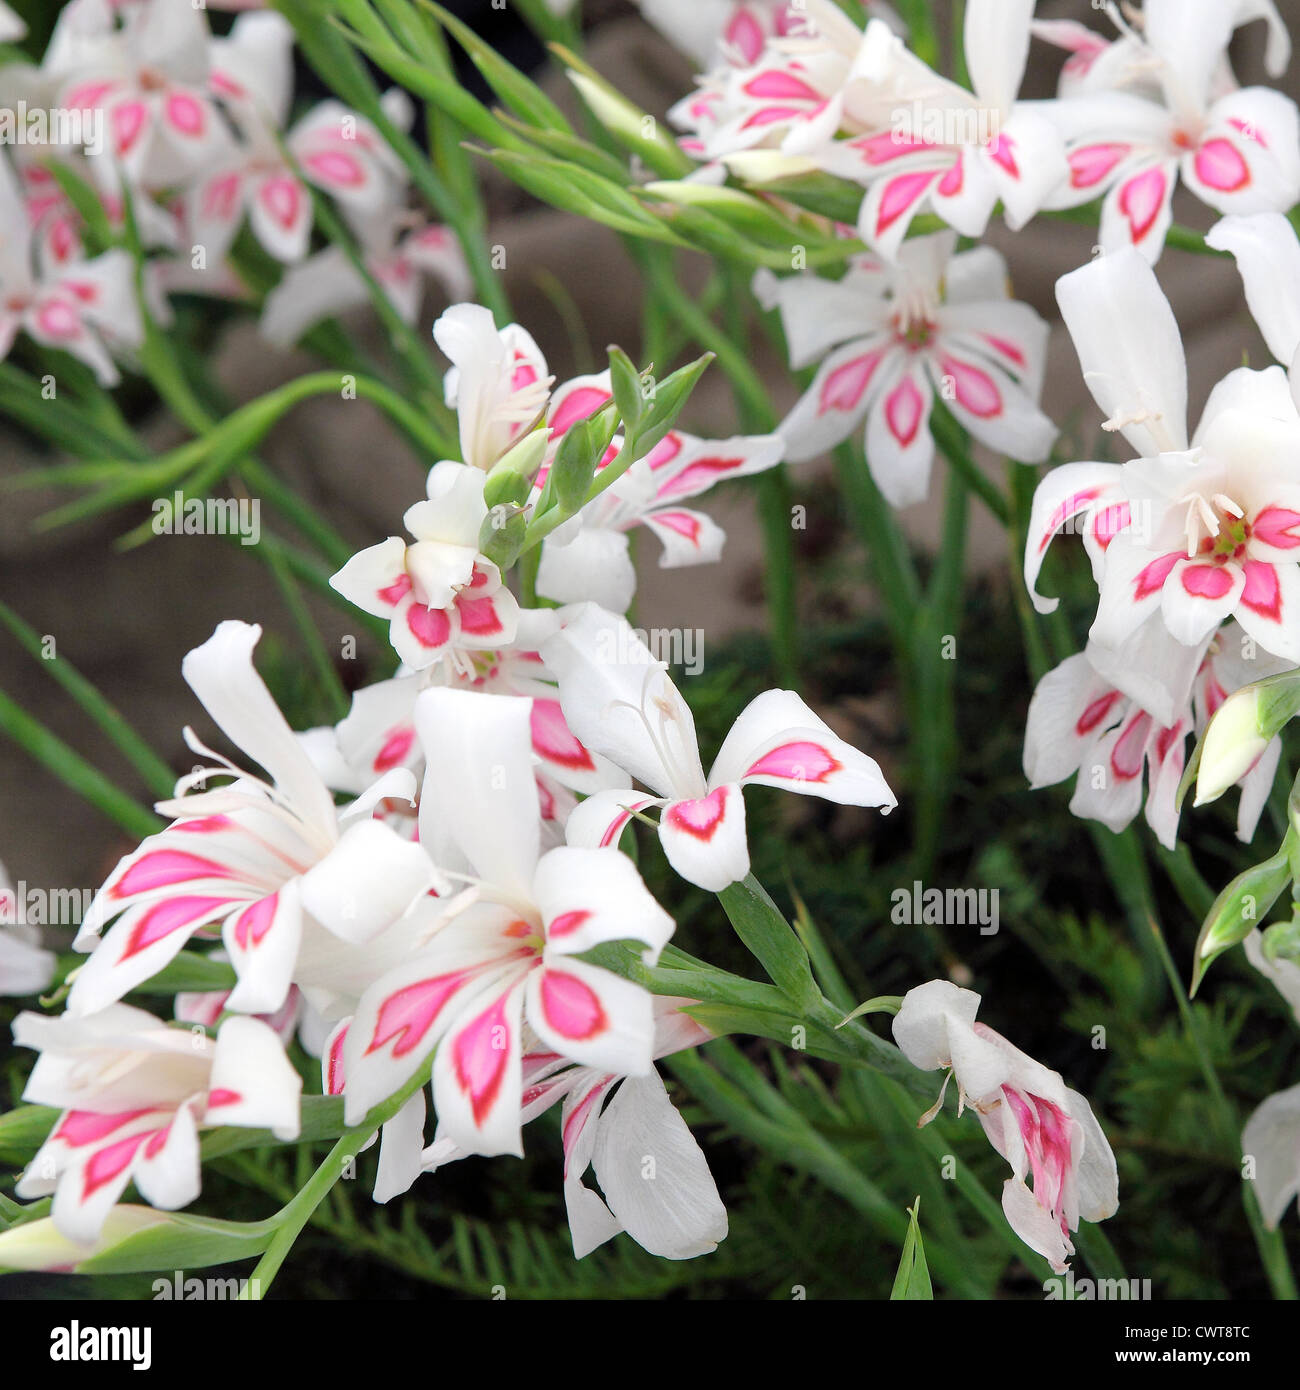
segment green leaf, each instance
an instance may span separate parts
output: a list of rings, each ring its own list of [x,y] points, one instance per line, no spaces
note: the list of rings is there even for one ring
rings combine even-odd
[[[62,1270],[82,1274],[120,1274],[194,1269],[258,1256],[266,1247],[275,1231],[275,1222],[241,1223],[179,1213],[169,1213],[137,1205],[119,1205],[110,1212],[98,1241],[87,1251],[61,1235],[50,1216],[12,1226],[0,1236],[0,1270]]]
[[[1215,901],[1202,925],[1193,955],[1193,976],[1190,993],[1194,996],[1211,962],[1220,954],[1243,941],[1262,921],[1291,880],[1290,850],[1294,837],[1289,831],[1286,840],[1274,856],[1245,870],[1230,882]]]
[[[717,895],[739,937],[763,966],[774,983],[798,1008],[811,1009],[822,1003],[822,996],[814,981],[808,954],[800,940],[766,892],[751,872],[743,881],[731,884]]]
[[[890,1296],[891,1300],[933,1300],[933,1292],[918,1222],[920,1199],[919,1195],[908,1210],[910,1219],[895,1280]]]
[[[488,44],[460,20],[432,0],[420,0],[421,5],[433,13],[447,30],[452,33],[501,100],[521,118],[544,130],[572,133],[572,128],[558,106],[539,88],[503,58]]]
[[[13,1166],[24,1166],[46,1140],[60,1113],[56,1108],[40,1105],[20,1105],[0,1116],[0,1159]]]

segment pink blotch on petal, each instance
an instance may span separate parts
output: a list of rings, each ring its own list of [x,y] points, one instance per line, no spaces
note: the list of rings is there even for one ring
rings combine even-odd
[[[1197,176],[1203,183],[1219,192],[1235,192],[1247,186],[1251,180],[1250,170],[1243,156],[1232,142],[1221,137],[1208,140],[1195,154],[1193,163]]]
[[[575,1040],[587,1040],[606,1030],[609,1026],[607,1017],[596,994],[585,982],[565,972],[547,968],[542,975],[541,990],[542,1006],[549,1026],[563,1036]]]
[[[176,850],[158,850],[145,855],[132,864],[110,888],[111,895],[119,898],[195,879],[232,877],[230,871],[226,866],[206,858]]]
[[[673,802],[664,811],[664,819],[673,827],[707,843],[712,839],[725,814],[728,788],[720,787],[704,797]]]
[[[1110,762],[1115,775],[1122,780],[1129,780],[1141,774],[1145,755],[1145,748],[1152,722],[1150,716],[1140,712],[1130,722],[1119,737],[1112,752]]]
[[[200,102],[187,93],[179,92],[170,94],[166,102],[166,118],[173,129],[190,138],[202,136],[206,123],[203,108]]]
[[[260,944],[272,926],[278,905],[278,892],[261,898],[240,912],[235,921],[234,936],[237,946],[246,951]]]
[[[571,934],[580,928],[592,915],[586,910],[577,909],[566,912],[553,919],[547,926],[546,933],[549,939],[561,938]]]
[[[941,371],[953,381],[956,401],[978,418],[987,419],[995,417],[1002,412],[1003,405],[1001,393],[996,383],[988,373],[970,364],[946,357],[941,362]]]
[[[1151,230],[1160,214],[1168,184],[1164,170],[1159,167],[1152,167],[1130,178],[1122,185],[1118,201],[1120,210],[1129,222],[1131,239],[1135,243],[1142,241]]]
[[[1171,570],[1183,556],[1178,552],[1172,552],[1156,559],[1142,569],[1134,580],[1134,599],[1140,600],[1161,589]]]
[[[915,205],[925,193],[936,176],[935,171],[917,171],[899,175],[889,181],[882,196],[878,214],[876,232],[880,236]]]
[[[905,376],[889,394],[885,402],[885,418],[889,429],[903,448],[908,448],[914,441],[918,432],[924,408],[924,398],[910,376]]]
[[[303,191],[296,180],[286,175],[277,175],[265,180],[259,192],[260,201],[277,223],[286,230],[294,226],[299,217],[302,205]]]
[[[509,1029],[505,1016],[505,999],[504,995],[458,1032],[453,1047],[453,1060],[456,1076],[461,1088],[469,1097],[475,1122],[480,1126],[491,1110],[499,1094],[508,1056],[508,1048],[500,1044],[508,1037]]]
[[[373,770],[380,773],[385,772],[401,764],[409,754],[415,740],[415,729],[410,726],[399,726],[390,730],[373,763]]]
[[[1100,724],[1120,697],[1118,691],[1110,691],[1091,702],[1077,721],[1075,727],[1076,733],[1082,736],[1090,732]]]
[[[1234,578],[1224,567],[1209,565],[1189,565],[1182,571],[1181,578],[1182,585],[1187,594],[1193,597],[1216,601],[1223,598],[1233,587]]]
[[[818,405],[818,414],[824,414],[831,410],[850,412],[857,408],[884,354],[881,349],[849,360],[832,371],[822,385]]]
[[[770,776],[800,782],[823,783],[843,766],[824,746],[803,739],[785,744],[771,750],[753,764],[743,776],[747,777]]]
[[[1130,152],[1131,146],[1123,144],[1106,143],[1082,147],[1069,153],[1068,160],[1071,169],[1070,184],[1076,188],[1090,188],[1100,183]]]
[[[1281,507],[1268,507],[1259,513],[1254,522],[1252,529],[1253,538],[1260,543],[1279,549],[1291,549],[1300,546],[1300,536],[1293,534],[1300,525],[1300,513]]]
[[[558,700],[534,698],[530,716],[531,737],[534,748],[544,759],[571,768],[594,772],[595,765],[589,752],[572,733],[565,720]]]
[[[1280,622],[1282,615],[1281,591],[1276,566],[1259,561],[1247,560],[1244,564],[1245,582],[1241,598],[1242,604],[1272,621]]]
[[[371,1040],[366,1050],[367,1056],[395,1039],[392,1051],[393,1057],[401,1057],[415,1049],[433,1026],[446,1002],[468,976],[464,971],[415,982],[391,994],[381,1005]]]
[[[563,397],[550,422],[552,433],[556,435],[563,433],[576,422],[586,418],[601,408],[611,398],[609,393],[596,387],[581,387],[570,392]]]
[[[427,608],[420,604],[413,604],[407,612],[407,625],[414,637],[424,646],[431,649],[442,647],[447,643],[451,630],[451,624],[447,615],[443,610]]]
[[[340,151],[325,151],[310,156],[302,161],[303,165],[321,181],[333,187],[355,188],[366,183],[366,173],[360,161],[351,155]]]
[[[211,897],[180,897],[167,900],[145,911],[137,922],[119,959],[123,961],[179,930],[190,927],[200,919],[227,905],[231,899]]]

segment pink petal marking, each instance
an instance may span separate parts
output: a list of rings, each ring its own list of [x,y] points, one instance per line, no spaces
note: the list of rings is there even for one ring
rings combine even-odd
[[[651,804],[651,799],[647,798],[630,804],[626,809],[622,810],[606,829],[600,840],[599,847],[604,848],[617,843],[624,828],[631,819],[634,813]]]
[[[595,765],[590,753],[572,733],[565,720],[559,700],[534,698],[530,716],[531,737],[535,750],[545,760],[575,769],[594,771]]]
[[[1171,748],[1183,733],[1184,726],[1181,720],[1174,725],[1161,730],[1158,734],[1156,740],[1156,747],[1157,759],[1161,764],[1166,760]]]
[[[494,636],[504,633],[505,629],[496,608],[494,599],[490,597],[469,600],[462,595],[456,599],[456,607],[462,631],[476,637]]]
[[[82,326],[75,310],[67,301],[55,298],[48,300],[40,306],[37,312],[37,322],[40,329],[50,337],[65,340],[75,339],[81,335]]]
[[[146,910],[137,922],[119,959],[120,963],[175,932],[191,926],[199,919],[227,905],[231,900],[227,898],[205,897],[179,897],[169,899]]]
[[[738,457],[729,458],[711,457],[694,460],[675,477],[668,480],[658,492],[659,499],[668,499],[675,496],[702,491],[716,481],[744,465],[744,458]]]
[[[1006,172],[1012,177],[1017,179],[1021,177],[1014,155],[1015,146],[1013,141],[1004,134],[1000,134],[991,142],[986,147],[991,158]]]
[[[1057,506],[1050,519],[1039,542],[1039,553],[1045,552],[1058,529],[1072,516],[1083,509],[1090,502],[1096,499],[1105,490],[1101,487],[1093,487],[1070,495]]]
[[[1255,520],[1252,529],[1253,539],[1277,549],[1289,549],[1300,546],[1300,536],[1293,534],[1300,525],[1300,513],[1282,507],[1272,506],[1261,511]]]
[[[953,198],[961,192],[964,182],[964,175],[963,156],[958,153],[949,169],[945,172],[937,187],[938,195],[945,198]]]
[[[397,991],[386,999],[380,1008],[373,1033],[365,1055],[369,1055],[396,1038],[392,1050],[393,1057],[402,1057],[414,1050],[432,1027],[449,998],[470,975],[466,970],[416,982]]]
[[[146,123],[147,113],[144,104],[139,101],[129,101],[120,104],[114,108],[111,114],[111,123],[118,155],[123,155],[129,152],[141,133]]]
[[[1240,152],[1229,140],[1219,137],[1208,141],[1197,151],[1193,161],[1196,174],[1202,182],[1220,192],[1235,192],[1247,186],[1251,181],[1249,166]]]
[[[875,167],[932,147],[932,143],[919,138],[889,131],[858,138],[847,143],[860,154],[866,164]]]
[[[320,181],[332,187],[355,188],[366,183],[366,172],[360,161],[351,155],[339,150],[328,150],[312,154],[302,161],[305,168],[315,174]]]
[[[681,451],[683,446],[681,436],[674,431],[670,431],[645,457],[645,461],[652,471],[656,471],[670,463]]]
[[[385,772],[403,763],[410,752],[415,740],[415,731],[413,726],[396,726],[390,730],[372,765],[374,771],[378,773]]]
[[[1176,563],[1184,557],[1178,552],[1171,552],[1156,559],[1143,568],[1136,577],[1134,584],[1134,600],[1141,600],[1162,588],[1170,572]]]
[[[1118,739],[1112,752],[1110,760],[1112,769],[1120,780],[1129,780],[1141,774],[1144,761],[1146,743],[1149,736],[1152,721],[1149,715],[1139,711],[1131,720]]]
[[[1102,550],[1106,550],[1113,539],[1127,528],[1131,521],[1131,510],[1128,502],[1122,502],[1099,509],[1092,516],[1092,527],[1094,538]]]
[[[1240,601],[1252,610],[1273,621],[1280,622],[1282,617],[1281,593],[1276,566],[1261,561],[1247,560],[1243,564],[1245,583]]]
[[[743,85],[745,94],[764,100],[807,101],[818,103],[822,101],[821,94],[807,83],[787,72],[776,70],[769,70],[760,73]]]
[[[339,1095],[343,1093],[345,1082],[344,1055],[344,1045],[350,1025],[342,1027],[331,1043],[325,1059],[325,1092],[329,1095]]]
[[[149,1113],[149,1106],[123,1112],[105,1114],[87,1111],[69,1111],[51,1137],[76,1148],[95,1142],[141,1116]]]
[[[229,868],[210,859],[176,850],[156,850],[145,855],[131,864],[119,879],[111,885],[109,892],[114,897],[120,898],[195,879],[218,878],[231,878],[232,874]]]
[[[597,995],[586,983],[569,973],[551,968],[543,970],[541,985],[542,1007],[549,1025],[564,1037],[577,1040],[587,1040],[606,1030],[609,1026],[608,1019]]]
[[[235,171],[217,177],[203,187],[202,200],[204,215],[224,221],[232,220],[238,212],[239,198],[242,182],[240,175]]]
[[[916,171],[899,175],[888,182],[882,196],[877,219],[876,234],[881,235],[918,202],[936,177],[936,171]]]
[[[245,951],[260,945],[273,924],[278,904],[278,892],[264,896],[239,912],[235,920],[234,937],[238,946]]]
[[[562,434],[579,420],[587,418],[601,408],[611,398],[609,393],[601,389],[589,386],[575,389],[564,396],[549,424],[553,435]]]
[[[673,827],[685,832],[706,843],[711,841],[726,813],[727,786],[722,786],[702,798],[682,800],[672,803],[665,809],[664,818]]]
[[[1228,124],[1234,128],[1246,138],[1266,149],[1270,147],[1267,140],[1257,126],[1239,117],[1233,117],[1228,119]]]
[[[781,745],[768,752],[747,770],[743,777],[773,776],[793,781],[823,783],[843,766],[823,745],[806,740],[800,740]]]
[[[665,511],[654,513],[653,520],[680,535],[698,547],[700,526],[699,521],[692,513],[684,511]]]
[[[275,175],[266,179],[262,184],[258,195],[261,202],[276,222],[286,230],[292,228],[298,220],[303,201],[303,191],[297,180],[287,175]]]
[[[750,129],[778,123],[784,121],[796,119],[806,114],[797,107],[781,106],[770,106],[761,109],[746,119],[742,124],[741,129]]]
[[[1079,148],[1070,152],[1068,158],[1071,171],[1070,182],[1074,188],[1090,188],[1100,183],[1131,151],[1131,145],[1116,143],[1104,143]]]
[[[1027,365],[1025,356],[1020,347],[1006,339],[985,333],[980,335],[996,351],[1022,368]]]
[[[497,1099],[504,1075],[509,1048],[498,1045],[498,1039],[509,1035],[505,1014],[506,995],[502,995],[481,1014],[458,1032],[453,1047],[453,1061],[457,1079],[462,1089],[469,1097],[475,1122],[481,1125]]]
[[[563,1123],[562,1130],[562,1142],[565,1156],[564,1167],[564,1177],[569,1177],[569,1161],[578,1136],[584,1127],[596,1104],[612,1083],[615,1078],[609,1076],[591,1088],[581,1102],[575,1106]]]
[[[924,398],[910,376],[904,376],[885,400],[885,417],[888,427],[903,448],[910,447],[918,432],[924,408]]]
[[[407,623],[409,629],[419,643],[428,648],[435,649],[444,646],[450,638],[451,624],[445,610],[427,608],[423,604],[414,603],[407,611]]]
[[[383,588],[376,591],[378,598],[383,602],[394,606],[412,589],[412,582],[408,574],[402,573],[393,582]]]
[[[723,35],[724,41],[738,50],[746,63],[751,65],[756,62],[762,51],[765,41],[763,29],[752,13],[742,7],[734,13]]]
[[[1119,692],[1112,690],[1099,697],[1089,704],[1076,723],[1075,732],[1081,736],[1088,734],[1102,722],[1120,697]]]
[[[942,372],[953,379],[957,402],[980,419],[993,418],[1002,413],[1003,405],[1001,393],[992,377],[986,372],[975,366],[945,356],[940,363]]]
[[[82,1200],[86,1201],[100,1188],[122,1174],[135,1158],[140,1146],[159,1132],[147,1131],[116,1142],[95,1153],[86,1164],[84,1174]]]
[[[576,909],[563,913],[552,920],[546,927],[546,934],[549,939],[561,938],[578,930],[591,916],[590,912],[580,909]]]
[[[1129,221],[1131,238],[1134,243],[1142,241],[1150,232],[1161,212],[1167,187],[1167,180],[1164,170],[1158,166],[1154,166],[1130,178],[1122,185],[1118,201],[1120,210]]]
[[[168,829],[175,831],[205,834],[233,828],[234,824],[229,817],[223,814],[218,814],[176,822]]]
[[[878,349],[845,362],[830,373],[822,385],[818,405],[818,415],[824,414],[831,410],[850,412],[857,408],[884,354],[884,349]]]
[[[174,92],[168,95],[165,106],[166,118],[173,129],[190,138],[201,136],[205,128],[205,118],[202,106],[190,93]]]
[[[232,1104],[239,1103],[243,1098],[240,1093],[229,1089],[219,1088],[209,1092],[207,1099],[207,1106],[209,1110]]]
[[[1217,601],[1230,591],[1234,583],[1234,578],[1224,567],[1212,565],[1189,565],[1182,571],[1181,578],[1182,585],[1186,593],[1193,597]]]

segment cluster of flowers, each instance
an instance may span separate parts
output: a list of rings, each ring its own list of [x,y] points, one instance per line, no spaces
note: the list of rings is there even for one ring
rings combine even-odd
[[[85,208],[69,194],[69,181],[77,180],[117,230],[130,218],[149,257],[143,282],[149,311],[163,325],[170,321],[169,294],[180,293],[249,298],[236,241],[242,229],[285,271],[263,306],[260,331],[275,345],[289,346],[316,323],[370,298],[366,281],[338,245],[309,255],[316,195],[331,198],[356,240],[364,264],[403,320],[416,320],[425,275],[438,276],[454,299],[468,292],[468,273],[456,238],[409,206],[406,171],[373,124],[334,99],[324,100],[288,126],[293,94],[294,33],[282,15],[258,11],[240,14],[227,37],[213,37],[206,7],[161,0],[73,0],[61,12],[41,63],[0,66],[0,104],[24,117],[39,111],[48,117],[11,143],[12,161],[0,158],[0,216],[7,231],[0,257],[0,354],[8,351],[18,331],[87,362],[105,386],[117,383],[115,357],[127,360],[144,339],[132,257],[120,247],[87,257]],[[384,98],[385,117],[401,130],[410,124],[413,109],[405,93],[394,90]],[[247,9],[235,0],[214,8]]]

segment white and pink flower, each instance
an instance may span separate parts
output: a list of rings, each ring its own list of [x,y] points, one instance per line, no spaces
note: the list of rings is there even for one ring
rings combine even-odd
[[[941,1108],[949,1080],[957,1080],[959,1114],[967,1105],[974,1109],[993,1147],[1010,1163],[1013,1175],[1004,1184],[1002,1206],[1012,1230],[1061,1274],[1075,1250],[1070,1236],[1082,1220],[1096,1222],[1111,1216],[1118,1207],[1118,1179],[1114,1155],[1084,1096],[1066,1086],[1060,1076],[1020,1051],[992,1029],[975,1021],[981,995],[941,979],[910,989],[893,1021],[893,1036],[904,1055],[919,1069],[947,1071],[938,1102],[920,1121],[927,1124]]]
[[[68,1013],[54,1019],[26,1012],[14,1021],[15,1042],[40,1052],[23,1095],[30,1102],[53,1106],[61,1112],[51,1134],[27,1168],[16,1190],[25,1199],[53,1194],[51,1213],[59,1233],[81,1244],[93,1243],[129,1181],[156,1207],[173,1211],[195,1200],[200,1190],[198,1130],[219,1125],[268,1128],[282,1141],[298,1135],[301,1082],[272,1029],[255,1018],[228,1017],[214,1041],[200,1028],[171,1027],[145,1011],[115,1003],[86,1019]]]
[[[1031,307],[1008,298],[1006,266],[999,254],[987,246],[953,256],[957,235],[946,232],[905,242],[892,266],[870,257],[855,258],[842,280],[830,281],[808,274],[779,280],[764,270],[755,277],[755,290],[765,307],[779,309],[794,369],[821,360],[813,382],[779,428],[791,462],[815,457],[865,425],[865,456],[877,484],[889,503],[902,508],[926,497],[935,447],[928,423],[936,393],[974,437],[997,452],[1031,463],[1046,459],[1057,431],[1039,407],[1049,327]]]
[[[674,925],[644,887],[631,860],[616,850],[561,847],[541,853],[541,821],[533,767],[529,700],[436,688],[421,695],[416,716],[428,760],[420,811],[420,841],[444,874],[468,887],[447,903],[427,946],[366,990],[343,1042],[345,1114],[350,1124],[411,1078],[436,1046],[432,1075],[439,1140],[449,1140],[465,1153],[521,1153],[522,1031],[524,1018],[544,1048],[579,1064],[622,1075],[645,1076],[652,1068],[653,1022],[650,996],[643,988],[576,958],[604,941],[641,942],[646,963],[654,963]]]
[[[589,795],[570,815],[565,831],[570,845],[613,846],[633,815],[659,808],[658,836],[667,858],[677,874],[713,893],[745,877],[749,870],[743,795],[745,785],[774,786],[844,804],[892,809],[897,803],[876,762],[841,740],[793,691],[771,690],[755,698],[738,717],[705,778],[690,709],[658,660],[623,619],[591,604],[582,604],[571,613],[560,632],[542,644],[542,655],[558,678],[561,705],[567,725],[586,746],[603,755],[651,790],[647,793],[610,790]]]

